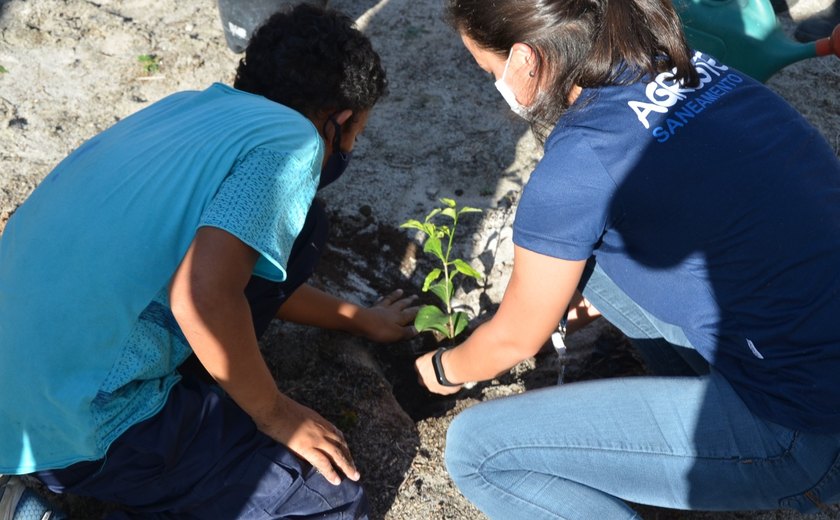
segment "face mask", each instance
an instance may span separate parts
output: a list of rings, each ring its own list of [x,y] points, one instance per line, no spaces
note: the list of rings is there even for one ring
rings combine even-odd
[[[352,157],[352,152],[344,152],[340,150],[341,134],[341,126],[332,117],[327,122],[332,122],[335,128],[335,135],[333,141],[333,151],[322,170],[319,185],[317,189],[319,190],[335,182],[346,170]]]
[[[500,79],[495,82],[495,86],[508,104],[513,112],[523,118],[527,119],[528,113],[528,108],[520,104],[516,98],[515,94],[508,84],[504,80],[509,67],[512,54],[512,49],[507,59],[503,73]]]

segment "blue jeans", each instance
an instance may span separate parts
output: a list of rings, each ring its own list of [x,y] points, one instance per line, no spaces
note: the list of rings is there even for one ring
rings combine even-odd
[[[812,513],[840,501],[840,435],[820,435],[792,430],[753,415],[721,375],[698,360],[680,329],[657,321],[626,297],[596,266],[588,272],[583,293],[607,318],[635,340],[646,342],[647,354],[667,370],[671,361],[687,371],[695,364],[701,375],[622,378],[568,384],[483,403],[464,411],[453,422],[447,435],[446,466],[461,492],[492,519],[631,519],[640,517],[624,501],[678,509],[711,510],[749,510],[790,508]],[[657,343],[665,350],[660,358],[654,351]],[[663,341],[664,334],[680,346]]]

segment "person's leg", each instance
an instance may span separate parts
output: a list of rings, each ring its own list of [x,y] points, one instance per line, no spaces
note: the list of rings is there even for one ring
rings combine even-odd
[[[590,259],[585,270],[579,289],[586,299],[611,323],[624,333],[640,353],[652,374],[665,376],[708,374],[708,364],[693,348],[681,328],[663,322],[643,309],[620,289],[597,264],[594,259]]]
[[[338,486],[333,486],[310,466],[302,462],[285,447],[259,432],[249,417],[231,399],[220,396],[208,386],[191,379],[186,379],[174,387],[164,409],[154,417],[132,427],[111,446],[105,460],[78,464],[62,470],[44,471],[34,475],[55,492],[68,492],[126,506],[131,518],[257,519],[310,518],[347,520],[366,517],[366,501],[361,485],[346,479]]]
[[[707,376],[671,378],[647,377],[601,380],[559,386],[483,403],[464,411],[452,424],[447,437],[446,464],[460,491],[492,519],[630,519],[639,517],[623,500],[669,508],[711,510],[774,509],[807,505],[806,492],[816,491],[824,502],[840,500],[840,437],[801,434],[754,417],[723,378],[714,372]]]

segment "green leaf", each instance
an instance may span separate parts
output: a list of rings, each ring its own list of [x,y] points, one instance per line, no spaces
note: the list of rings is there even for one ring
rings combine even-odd
[[[424,252],[433,254],[442,261],[445,261],[443,256],[441,242],[437,235],[430,235],[426,241],[424,248]]]
[[[482,280],[482,274],[476,270],[466,262],[461,259],[454,259],[453,264],[457,271],[465,275],[473,278],[478,280]]]
[[[409,229],[416,229],[421,231],[426,232],[426,230],[423,223],[413,219],[407,221],[400,225],[400,228]]]
[[[425,221],[428,222],[443,210],[439,209],[441,208],[435,208],[425,217]]]
[[[147,74],[153,74],[159,72],[160,66],[157,56],[153,54],[145,54],[138,56],[137,59]]]
[[[9,72],[8,69],[7,69],[1,65],[0,66],[0,74],[4,73],[8,73]]]
[[[460,214],[469,213],[474,213],[478,212],[479,213],[483,212],[483,210],[478,208],[470,207],[466,206],[461,208],[458,212],[459,216]]]
[[[456,201],[450,198],[441,198],[440,201],[442,203],[450,208],[454,208],[457,204]]]
[[[454,291],[454,287],[450,279],[445,279],[441,281],[430,286],[429,290],[439,298],[444,304],[448,306]]]
[[[438,279],[442,273],[442,269],[436,268],[429,273],[425,279],[422,289],[423,292],[427,292],[432,283]]]
[[[450,218],[454,221],[457,221],[457,214],[454,208],[445,208],[441,213],[446,216]]]
[[[467,327],[469,323],[469,317],[465,312],[459,311],[453,314],[453,320],[454,328],[452,336],[446,336],[453,338],[463,332]]]
[[[434,330],[449,337],[448,316],[438,307],[431,305],[426,305],[420,309],[415,319],[414,326],[420,332]]]

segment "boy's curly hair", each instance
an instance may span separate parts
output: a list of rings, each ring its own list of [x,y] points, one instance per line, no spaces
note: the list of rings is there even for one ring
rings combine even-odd
[[[303,3],[290,10],[281,11],[273,15],[254,33],[238,66],[234,88],[260,95],[294,109],[306,116],[316,116],[320,111],[349,109],[357,112],[369,109],[387,92],[387,79],[378,54],[373,49],[369,39],[354,26],[354,22],[347,16],[332,10],[326,10]]]

